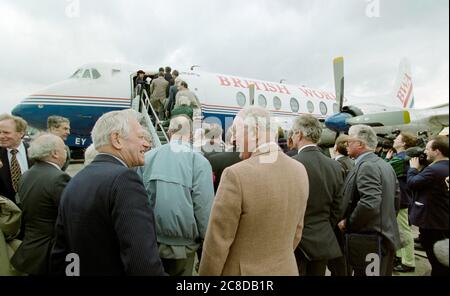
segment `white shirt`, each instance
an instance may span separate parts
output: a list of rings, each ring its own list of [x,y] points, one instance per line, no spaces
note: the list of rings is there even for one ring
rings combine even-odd
[[[298,154],[299,153],[303,150],[308,147],[317,147],[317,145],[315,144],[309,144],[307,145],[306,145],[302,147],[298,150]]]
[[[22,176],[28,169],[29,169],[25,146],[24,145],[22,141],[17,149],[18,151],[16,155],[16,158],[19,164],[21,171]],[[9,164],[11,168],[11,162],[12,156],[11,151],[14,149],[11,149],[7,148],[7,151],[9,163]]]

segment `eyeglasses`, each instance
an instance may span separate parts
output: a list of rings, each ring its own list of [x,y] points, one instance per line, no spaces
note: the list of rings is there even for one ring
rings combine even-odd
[[[361,143],[361,140],[355,139],[348,139],[347,142],[348,145],[351,145],[349,144],[353,142],[357,142]]]

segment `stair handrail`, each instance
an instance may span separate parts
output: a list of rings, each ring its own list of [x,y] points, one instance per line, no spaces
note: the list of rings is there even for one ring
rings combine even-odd
[[[159,125],[159,129],[160,128],[167,143],[169,142],[169,139],[162,124],[163,123],[159,118],[156,113],[151,103],[150,102],[147,92],[144,88],[142,92],[144,99],[140,98],[142,107],[144,112],[140,112],[144,114],[144,118],[146,118],[147,124],[151,125],[153,130],[156,135],[157,141],[159,143],[158,147],[162,145],[157,134],[156,130]],[[155,119],[155,122],[154,127],[149,116],[148,112],[148,108],[150,108]],[[151,137],[154,137],[153,133]]]

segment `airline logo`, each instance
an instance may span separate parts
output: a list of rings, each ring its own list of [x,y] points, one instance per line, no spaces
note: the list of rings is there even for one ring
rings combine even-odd
[[[403,107],[406,108],[408,105],[408,101],[409,103],[410,99],[413,104],[412,96],[413,98],[413,88],[412,79],[409,75],[405,73],[403,78],[400,84],[400,87],[397,93],[397,97],[401,102]]]
[[[292,95],[291,91],[288,89],[287,85],[269,82],[258,81],[254,80],[247,80],[235,77],[229,76],[218,75],[217,77],[220,85],[224,87],[247,88],[253,84],[256,90],[270,92],[280,94]],[[323,91],[315,90],[305,87],[298,87],[298,90],[300,90],[300,94],[306,97],[330,100],[336,101],[336,97],[334,93]]]

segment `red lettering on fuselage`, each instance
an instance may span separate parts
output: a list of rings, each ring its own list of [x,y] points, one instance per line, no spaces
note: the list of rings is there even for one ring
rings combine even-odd
[[[232,81],[234,85],[234,87],[248,88],[248,85],[246,86],[243,85],[240,79],[235,78],[231,78]]]
[[[299,86],[300,91],[302,91],[305,96],[310,97],[314,97],[314,96],[311,90],[309,89],[304,88],[300,87]]]
[[[276,87],[272,84],[270,83],[266,83],[269,89],[269,91],[273,92],[277,92],[277,91]]]
[[[228,78],[221,76],[217,76],[219,79],[221,87],[222,86],[230,86],[231,84],[229,80],[228,79]]]
[[[290,93],[286,86],[284,85],[278,85],[277,83],[276,87],[277,86],[279,93],[287,94],[289,95]]]
[[[261,89],[258,82],[254,81],[247,81],[246,79],[246,81],[248,85],[253,84],[255,85],[256,90],[261,90]]]

